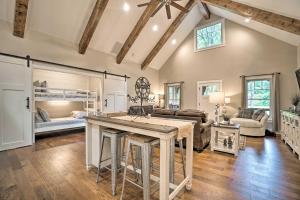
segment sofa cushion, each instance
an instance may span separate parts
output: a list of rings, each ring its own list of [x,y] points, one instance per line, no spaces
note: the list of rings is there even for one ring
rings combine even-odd
[[[255,110],[256,109],[250,108],[243,108],[239,109],[239,112],[237,117],[240,118],[252,119],[253,114]]]
[[[175,111],[174,110],[164,109],[156,109],[152,112],[155,114],[166,115],[175,115]]]
[[[141,107],[139,106],[130,106],[128,110],[128,114],[131,115],[141,115]],[[146,115],[154,113],[153,112],[153,106],[151,105],[147,105],[143,106],[144,111]]]
[[[259,121],[264,117],[265,113],[266,112],[262,109],[259,109],[255,111],[254,112],[252,116],[252,119],[258,121]]]
[[[189,109],[184,110],[176,111],[176,116],[186,116],[195,117],[199,117],[201,118],[203,123],[207,122],[207,116],[205,112],[197,110]]]
[[[252,119],[240,118],[233,118],[229,120],[232,122],[230,123],[240,124],[241,127],[252,128],[261,128],[263,125],[258,121]]]

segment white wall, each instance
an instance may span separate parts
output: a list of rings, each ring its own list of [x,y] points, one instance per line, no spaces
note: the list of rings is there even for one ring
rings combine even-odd
[[[55,71],[44,70],[38,69],[34,69],[33,72],[33,81],[35,81],[39,80],[40,82],[45,81],[47,81],[47,84],[49,88],[58,88],[71,89],[75,89],[88,90],[89,88],[89,78],[90,77],[81,75],[68,73],[64,73]]]
[[[223,47],[198,52],[194,53],[194,33],[192,32],[175,52],[168,60],[160,70],[160,84],[162,88],[164,82],[171,82],[184,81],[183,96],[183,108],[197,108],[196,85],[196,81],[217,80],[223,80],[223,89],[227,96],[231,96],[232,106],[236,108],[241,105],[241,88],[240,75],[248,75],[281,72],[280,81],[281,98],[280,99],[282,108],[288,108],[290,105],[290,97],[299,92],[294,72],[297,65],[297,47],[293,46],[230,21],[226,19],[226,45]]]
[[[151,90],[155,92],[159,89],[158,71],[150,68],[144,71],[140,70],[140,65],[134,63],[124,62],[120,65],[116,64],[115,57],[98,51],[88,50],[85,55],[78,54],[78,47],[71,44],[71,43],[36,32],[31,32],[27,31],[24,39],[15,37],[12,34],[12,25],[2,21],[0,21],[0,52],[15,54],[23,56],[29,55],[34,58],[66,64],[73,65],[85,68],[89,67],[95,70],[103,71],[106,70],[110,72],[129,76],[132,78],[128,80],[128,93],[134,95],[135,95],[134,86],[136,79],[141,76],[147,77],[151,83]]]
[[[300,68],[300,44],[297,48],[297,60],[298,68]]]

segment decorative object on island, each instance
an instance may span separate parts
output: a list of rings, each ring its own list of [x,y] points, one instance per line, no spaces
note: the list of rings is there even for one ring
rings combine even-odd
[[[140,101],[140,105],[141,113],[140,111],[141,116],[146,116],[146,114],[143,107],[143,102],[146,101],[154,101],[155,96],[153,97],[149,97],[150,93],[150,85],[149,80],[145,77],[141,77],[137,79],[135,86],[135,91],[137,96],[133,97],[131,97],[128,93],[128,97],[130,101],[134,103],[138,103],[138,101]]]
[[[171,7],[169,6],[174,6],[172,7],[179,9],[180,11],[188,13],[189,11],[189,10],[182,6],[174,2],[177,1],[182,1],[180,0],[156,0],[161,2],[160,3],[160,4],[152,14],[151,17],[153,17],[164,5],[166,10],[167,16],[168,17],[166,18],[171,19]],[[140,7],[147,6],[152,3],[151,0],[150,2],[139,4],[136,6]]]
[[[224,97],[224,92],[215,92],[209,95],[209,102],[213,104],[215,104],[215,122],[217,123],[221,122],[220,121],[219,117],[220,119],[219,113],[220,107],[223,103],[224,105],[225,95]]]

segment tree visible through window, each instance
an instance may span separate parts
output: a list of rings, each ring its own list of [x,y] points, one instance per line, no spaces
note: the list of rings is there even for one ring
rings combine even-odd
[[[271,87],[270,80],[266,79],[262,79],[264,80],[248,80],[246,85],[247,93],[247,107],[250,108],[259,108],[263,109],[270,110],[271,104]]]
[[[168,86],[168,108],[174,110],[179,110],[180,108],[180,102],[181,88],[180,84],[173,84]]]
[[[217,22],[208,26],[204,26],[200,27],[195,30],[195,46],[196,50],[199,50],[211,48],[223,45],[224,44],[223,37],[224,39],[223,30],[224,23],[223,21],[219,21]]]

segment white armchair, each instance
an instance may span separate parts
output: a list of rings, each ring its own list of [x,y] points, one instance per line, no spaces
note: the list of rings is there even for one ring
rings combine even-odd
[[[230,119],[230,122],[233,123],[240,124],[240,133],[241,135],[252,136],[265,136],[265,132],[267,125],[268,117],[269,117],[266,113],[260,121],[255,120],[251,119],[242,118],[238,118],[238,113],[237,113],[235,114],[234,114],[233,118]]]

